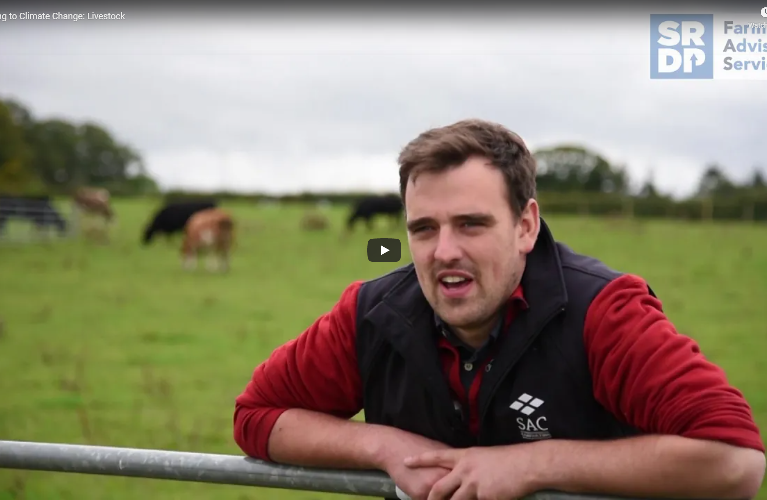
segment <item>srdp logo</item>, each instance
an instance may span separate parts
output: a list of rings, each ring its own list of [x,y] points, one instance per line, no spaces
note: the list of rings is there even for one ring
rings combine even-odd
[[[650,17],[651,33],[651,79],[713,79],[713,14],[672,15],[654,14]]]
[[[401,243],[399,239],[393,238],[378,238],[374,239],[370,239],[367,246],[367,257],[370,262],[398,262],[401,258]]]

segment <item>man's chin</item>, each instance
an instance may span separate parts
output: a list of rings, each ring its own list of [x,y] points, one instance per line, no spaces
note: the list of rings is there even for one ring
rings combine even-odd
[[[469,326],[476,322],[476,313],[472,311],[469,304],[464,304],[453,306],[448,303],[442,302],[436,312],[441,319],[453,326],[459,327]]]

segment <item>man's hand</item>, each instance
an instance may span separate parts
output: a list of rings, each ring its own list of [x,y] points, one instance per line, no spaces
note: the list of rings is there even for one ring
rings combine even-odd
[[[405,459],[405,465],[414,470],[432,470],[436,467],[452,470],[435,483],[426,500],[470,500],[480,498],[492,498],[517,499],[536,492],[532,479],[534,474],[525,445],[480,447],[429,451]]]
[[[392,429],[393,433],[390,439],[386,440],[385,452],[381,462],[381,467],[391,478],[395,484],[413,500],[426,500],[436,483],[450,473],[450,469],[439,465],[430,466],[424,465],[417,468],[408,467],[405,463],[405,457],[440,451],[452,451],[450,447],[442,443],[417,435],[397,429]]]

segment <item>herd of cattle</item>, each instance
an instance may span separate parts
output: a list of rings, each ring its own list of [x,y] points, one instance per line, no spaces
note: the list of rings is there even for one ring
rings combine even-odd
[[[216,259],[210,259],[209,264],[219,270],[224,271],[229,268],[229,256],[233,242],[235,222],[231,213],[219,207],[216,200],[182,200],[167,202],[155,212],[143,230],[141,240],[147,246],[157,235],[164,235],[169,238],[178,233],[184,234],[181,249],[184,268],[191,269],[195,267],[200,254],[209,254]],[[10,196],[0,195],[0,238],[4,234],[8,220],[13,218],[24,219],[31,223],[39,230],[51,228],[63,236],[71,229],[70,224],[54,206],[50,196]],[[390,217],[395,225],[402,219],[403,206],[399,197],[394,195],[364,197],[355,203],[346,221],[346,234],[352,232],[358,221],[364,221],[368,230],[372,229],[375,216],[382,215]],[[79,188],[72,196],[73,207],[79,220],[81,215],[97,216],[103,220],[105,227],[117,219],[111,205],[109,192],[102,188]],[[319,230],[328,228],[327,218],[321,213],[309,212],[302,218],[301,227],[307,230]]]

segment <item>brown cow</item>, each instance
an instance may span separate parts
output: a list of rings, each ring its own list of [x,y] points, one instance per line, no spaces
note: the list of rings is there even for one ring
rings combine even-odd
[[[181,251],[183,267],[188,270],[194,269],[197,265],[198,256],[214,251],[218,257],[218,263],[213,258],[213,254],[208,257],[208,269],[212,271],[216,270],[227,271],[229,267],[229,255],[233,244],[234,228],[234,221],[229,213],[219,208],[212,208],[199,211],[190,217],[184,229],[184,238]]]
[[[104,241],[108,242],[107,227],[114,219],[114,213],[110,204],[110,192],[104,188],[84,187],[77,188],[73,195],[73,201],[79,215],[86,214],[94,215],[102,218],[104,223],[100,230],[93,227],[87,228],[83,223],[83,233],[90,237],[95,236]],[[77,217],[83,222],[83,217]]]
[[[322,230],[326,230],[329,226],[329,222],[327,217],[323,214],[316,212],[306,212],[302,217],[300,224],[301,229],[309,231]]]
[[[102,216],[106,221],[110,221],[114,218],[114,213],[110,205],[110,194],[108,190],[101,188],[81,187],[76,190],[73,197],[74,202],[77,207],[87,213],[98,215]]]

